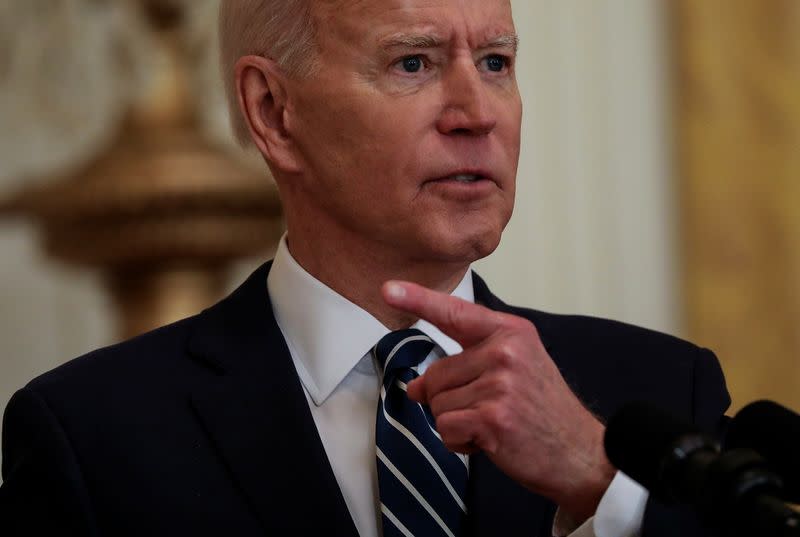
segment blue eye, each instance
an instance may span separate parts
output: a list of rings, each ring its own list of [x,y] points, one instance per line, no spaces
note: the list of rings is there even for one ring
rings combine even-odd
[[[403,68],[406,72],[413,73],[419,72],[423,66],[423,62],[420,56],[411,56],[403,59],[401,63]]]
[[[489,71],[496,72],[501,72],[506,68],[508,63],[506,58],[502,56],[498,55],[493,55],[486,58],[486,64]]]

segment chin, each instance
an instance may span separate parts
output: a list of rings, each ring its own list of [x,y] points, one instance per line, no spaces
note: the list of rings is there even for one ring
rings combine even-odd
[[[482,218],[473,220],[465,219],[457,229],[450,227],[450,241],[451,247],[459,258],[470,263],[486,257],[495,251],[500,243],[503,232],[510,218],[510,213],[502,212],[496,212],[492,214],[484,214]]]
[[[498,247],[503,230],[489,229],[471,233],[442,234],[438,237],[430,236],[436,241],[430,245],[432,252],[432,257],[439,261],[451,263],[468,264],[488,256]]]
[[[495,234],[487,234],[473,241],[470,246],[471,253],[469,256],[469,261],[470,263],[486,257],[493,253],[499,245],[501,237],[501,233],[499,232]]]

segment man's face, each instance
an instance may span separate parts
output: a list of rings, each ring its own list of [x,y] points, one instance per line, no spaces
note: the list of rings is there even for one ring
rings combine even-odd
[[[515,33],[509,0],[321,0],[314,3],[319,26],[319,72],[306,80],[290,80],[287,129],[296,142],[304,173],[291,188],[298,212],[325,215],[326,225],[333,225],[372,248],[391,250],[410,261],[464,263],[493,252],[512,213],[520,139],[521,103],[514,71]]]

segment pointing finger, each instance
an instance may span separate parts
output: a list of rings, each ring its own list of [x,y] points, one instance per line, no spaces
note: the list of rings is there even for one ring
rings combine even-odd
[[[471,346],[481,341],[496,331],[502,324],[503,314],[449,295],[429,289],[411,282],[389,281],[384,284],[382,290],[384,299],[390,306],[414,315],[431,323],[465,347]]]

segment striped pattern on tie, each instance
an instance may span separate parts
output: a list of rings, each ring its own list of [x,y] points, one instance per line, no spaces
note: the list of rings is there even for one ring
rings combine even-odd
[[[463,458],[447,450],[436,430],[434,420],[429,408],[407,399],[406,385],[418,375],[416,368],[430,353],[435,345],[429,337],[417,329],[409,329],[389,333],[372,350],[383,372],[383,380],[377,414],[376,429],[377,464],[384,537],[417,537],[440,536],[457,537],[461,535],[466,513],[465,498],[468,470]]]

